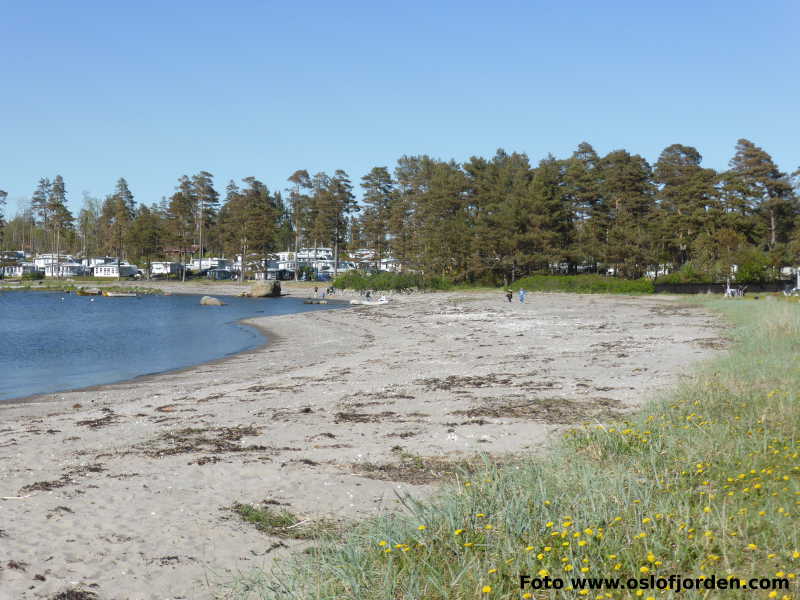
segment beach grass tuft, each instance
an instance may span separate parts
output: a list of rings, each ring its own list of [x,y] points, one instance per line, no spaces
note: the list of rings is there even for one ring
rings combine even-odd
[[[310,520],[302,519],[288,511],[275,509],[265,504],[259,505],[236,503],[231,508],[242,520],[253,525],[260,531],[266,534],[277,537],[299,539],[314,539],[325,533],[329,533],[336,529],[335,523],[325,520]]]
[[[757,578],[784,582],[794,589],[735,592],[683,591],[684,600],[714,597],[792,598],[800,571],[800,421],[798,352],[800,348],[800,314],[795,303],[697,299],[709,309],[718,311],[732,323],[730,350],[705,365],[659,397],[645,398],[643,410],[617,423],[595,423],[571,429],[549,455],[522,459],[499,468],[489,463],[481,470],[453,478],[435,500],[422,502],[404,496],[405,513],[373,518],[352,526],[346,536],[319,541],[310,553],[292,556],[269,572],[256,570],[239,577],[227,590],[234,598],[375,600],[388,599],[464,600],[478,598],[609,598],[662,597],[661,592],[649,591],[640,596],[629,590],[571,590],[573,577],[635,578],[669,576],[742,581]],[[564,578],[567,586],[561,591],[535,592],[519,589],[519,575]]]

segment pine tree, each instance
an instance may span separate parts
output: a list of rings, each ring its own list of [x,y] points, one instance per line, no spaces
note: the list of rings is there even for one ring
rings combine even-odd
[[[331,200],[332,214],[334,258],[334,275],[338,274],[338,269],[340,257],[340,250],[347,242],[347,224],[350,216],[360,210],[353,193],[353,186],[348,174],[343,170],[337,169],[329,183],[329,191]]]
[[[537,241],[537,235],[531,185],[534,175],[527,156],[519,153],[510,154],[499,148],[490,162],[482,158],[473,157],[463,168],[469,177],[469,215],[474,222],[474,232],[472,269],[478,277],[486,270],[495,278],[501,278],[506,282],[515,280],[521,273],[532,268],[537,259],[532,256],[532,250]]]
[[[643,275],[648,266],[655,262],[648,228],[652,222],[654,203],[654,191],[651,178],[651,168],[647,161],[639,155],[632,155],[624,150],[618,150],[610,153],[601,159],[599,166],[602,174],[602,182],[601,187],[602,199],[608,219],[604,260],[614,266],[616,270],[628,277],[637,278]]]
[[[312,177],[312,190],[310,208],[308,216],[310,228],[308,232],[309,240],[313,242],[314,248],[321,245],[326,246],[333,240],[335,214],[335,208],[330,188],[331,182],[329,176],[323,172],[319,172]]]
[[[74,219],[66,204],[66,190],[64,181],[61,175],[56,175],[53,181],[51,192],[48,204],[48,209],[53,237],[57,264],[60,264],[60,254],[61,250],[62,236],[72,228],[74,223]]]
[[[6,200],[8,195],[6,191],[0,189],[0,246],[1,248],[4,241],[4,232],[6,225],[4,214],[4,209],[6,204]]]
[[[241,191],[232,180],[226,188],[226,201],[220,213],[220,221],[224,239],[229,249],[242,255],[242,269],[240,279],[244,280],[248,258],[251,252],[258,254],[265,265],[269,254],[275,247],[277,207],[274,199],[265,185],[253,177],[243,179],[245,186]]]
[[[284,201],[281,193],[276,191],[273,196],[277,214],[276,247],[280,249],[287,249],[291,248],[294,240],[294,233],[291,210]]]
[[[50,200],[52,185],[48,178],[41,178],[31,198],[31,208],[34,219],[33,227],[40,225],[47,232],[50,228]],[[32,251],[36,252],[36,239],[32,230]]]
[[[240,282],[244,282],[248,260],[249,243],[254,234],[251,228],[251,224],[239,188],[232,179],[226,187],[226,194],[224,203],[219,214],[220,229],[225,251],[232,254],[241,253],[241,261]]]
[[[193,197],[197,203],[196,214],[196,219],[198,235],[198,242],[201,260],[204,255],[204,234],[210,230],[215,222],[219,205],[219,195],[213,185],[213,175],[206,171],[202,171],[191,177],[191,185],[193,189]]]
[[[369,173],[362,178],[361,186],[364,190],[363,202],[366,206],[363,212],[362,223],[365,235],[369,242],[370,249],[375,253],[375,269],[379,270],[387,246],[388,224],[392,202],[395,196],[395,183],[386,167],[374,167]]]
[[[170,198],[166,211],[167,227],[167,235],[169,240],[176,245],[181,258],[181,263],[186,263],[186,255],[192,251],[193,238],[196,222],[195,218],[197,204],[194,197],[194,191],[190,179],[186,176],[181,176],[176,191]],[[186,270],[185,267],[182,271],[182,279],[185,279]]]
[[[678,267],[690,260],[692,243],[703,232],[710,234],[717,228],[721,211],[716,185],[718,176],[714,170],[701,168],[702,156],[694,147],[674,144],[664,149],[654,167],[653,180],[659,186],[656,195],[658,206],[657,219],[652,232],[653,241],[661,258]]]
[[[787,175],[779,170],[768,153],[748,140],[739,139],[736,146],[736,152],[729,164],[730,170],[724,175],[726,196],[730,210],[740,214],[745,222],[744,232],[752,243],[758,243],[772,250],[777,244],[787,242],[790,236],[791,228],[798,213],[796,199]],[[753,226],[747,227],[747,217],[752,217]]]
[[[534,267],[547,270],[551,264],[560,265],[566,262],[568,270],[576,258],[574,243],[576,235],[575,220],[571,198],[566,193],[564,182],[565,164],[551,155],[541,161],[535,171],[530,190],[531,198],[532,228],[533,234],[529,252],[533,259]]]
[[[311,178],[306,170],[296,170],[287,180],[293,184],[290,193],[290,201],[293,227],[295,234],[295,252],[297,252],[303,242],[306,238],[309,228],[309,218],[311,198],[304,192],[312,188]]]
[[[126,242],[129,230],[134,217],[134,198],[125,179],[121,177],[116,184],[114,193],[106,197],[101,209],[99,224],[103,239],[103,248],[117,258],[118,265],[125,256]]]
[[[429,182],[418,207],[417,232],[420,238],[420,250],[419,262],[421,269],[425,274],[462,279],[468,272],[469,257],[471,252],[468,210],[468,181],[464,172],[455,161],[445,162],[437,161],[432,165]]]
[[[602,200],[600,188],[602,183],[602,175],[598,167],[600,159],[591,145],[586,142],[582,142],[566,163],[564,174],[564,197],[571,205],[575,226],[575,248],[576,260],[587,264],[594,270],[601,256],[601,249],[605,247],[608,224],[608,214]]]
[[[150,272],[152,259],[162,248],[162,232],[161,221],[157,206],[148,207],[142,203],[137,209],[127,235],[127,240],[131,255],[141,262],[142,258],[146,262],[148,274]]]

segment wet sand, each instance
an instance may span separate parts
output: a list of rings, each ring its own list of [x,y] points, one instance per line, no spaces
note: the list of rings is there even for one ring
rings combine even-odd
[[[449,471],[448,464],[484,452],[500,458],[544,450],[563,429],[578,423],[614,419],[668,388],[692,363],[710,356],[722,346],[720,323],[708,314],[670,298],[529,294],[526,303],[507,303],[499,292],[398,295],[390,304],[247,320],[265,329],[270,342],[262,349],[180,371],[97,388],[38,397],[31,402],[0,407],[0,599],[50,598],[67,589],[86,589],[108,599],[208,599],[221,591],[217,584],[251,568],[262,566],[308,543],[265,536],[230,511],[232,504],[269,502],[304,519],[346,523],[382,511],[398,510],[396,492],[426,496]],[[238,292],[239,284],[174,284],[165,284],[169,290],[216,295]],[[292,295],[308,295],[308,286],[284,286]]]

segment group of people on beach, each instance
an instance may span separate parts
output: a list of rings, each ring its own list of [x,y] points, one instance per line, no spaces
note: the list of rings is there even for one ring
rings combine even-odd
[[[519,302],[524,304],[525,300],[526,292],[524,288],[520,288],[519,293]],[[508,288],[505,295],[509,303],[511,303],[513,298],[513,291],[509,288]]]
[[[334,286],[330,286],[326,288],[321,292],[321,299],[325,299],[326,295],[335,295],[335,290]],[[315,285],[314,290],[314,299],[320,299],[319,287]]]

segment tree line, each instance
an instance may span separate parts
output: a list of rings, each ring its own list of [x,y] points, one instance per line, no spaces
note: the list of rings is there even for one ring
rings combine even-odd
[[[364,247],[372,251],[376,265],[390,255],[415,272],[459,281],[506,282],[537,272],[614,269],[620,275],[635,279],[666,264],[673,269],[720,278],[735,264],[763,269],[796,263],[800,254],[800,206],[797,193],[800,170],[790,175],[781,171],[766,151],[745,139],[738,141],[726,172],[702,167],[702,156],[694,147],[675,144],[665,148],[654,164],[623,149],[601,156],[585,141],[567,158],[546,157],[533,167],[526,154],[499,150],[492,158],[473,157],[461,164],[424,155],[400,157],[393,169],[377,166],[360,179],[361,200],[357,202],[352,181],[343,169],[330,174],[298,170],[287,179],[286,190],[273,192],[255,176],[229,182],[222,196],[215,187],[213,175],[205,171],[180,177],[172,194],[153,204],[137,203],[124,177],[103,201],[87,196],[76,218],[67,208],[64,178],[40,179],[27,207],[6,223],[1,220],[4,194],[0,192],[0,226],[4,228],[5,247],[92,255],[105,254],[142,262],[164,257],[233,254],[264,256],[276,251],[319,246],[332,247],[339,258]]]

